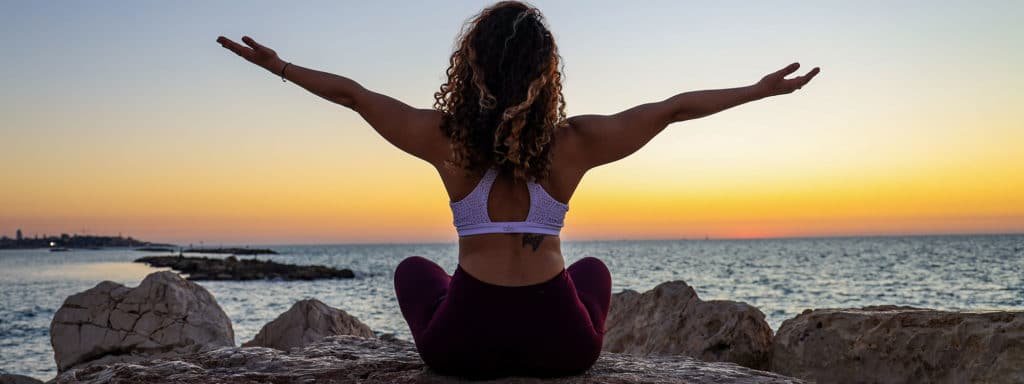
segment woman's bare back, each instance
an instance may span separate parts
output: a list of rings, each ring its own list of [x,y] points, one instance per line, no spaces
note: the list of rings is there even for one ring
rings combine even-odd
[[[496,233],[459,237],[459,264],[469,273],[478,279],[495,285],[512,286],[532,285],[549,280],[560,273],[566,266],[561,252],[559,236],[530,233]],[[511,174],[498,175],[490,191],[486,210],[491,221],[526,221],[531,204],[529,192],[524,182],[514,183]],[[568,204],[582,176],[558,161],[565,158],[559,155],[559,147],[554,143],[551,167],[548,178],[537,183],[558,202]],[[451,201],[459,201],[466,197],[481,181],[482,175],[468,176],[461,170],[441,166],[438,170]]]

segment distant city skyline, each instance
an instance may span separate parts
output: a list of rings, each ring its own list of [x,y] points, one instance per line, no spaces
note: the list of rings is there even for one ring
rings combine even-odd
[[[644,3],[536,1],[547,18],[563,56],[568,114],[610,113],[686,91],[746,86],[793,61],[802,63],[799,75],[818,65],[823,73],[795,94],[754,102],[705,118],[672,125],[637,154],[587,173],[572,200],[562,235],[564,240],[787,237],[1024,232],[1024,93],[1024,29],[1018,20],[1024,1],[714,2],[649,1]],[[352,111],[323,100],[225,51],[214,39],[249,35],[295,64],[342,75],[420,108],[430,108],[443,76],[456,34],[464,21],[492,2],[460,1],[439,2],[196,2],[7,2],[0,6],[0,66],[0,163],[8,165],[0,185],[0,233],[59,233],[88,228],[91,233],[123,233],[154,242],[248,244],[407,242],[455,242],[448,197],[433,168],[387,144]]]

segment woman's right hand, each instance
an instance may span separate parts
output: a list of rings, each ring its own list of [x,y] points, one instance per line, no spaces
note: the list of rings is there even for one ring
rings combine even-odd
[[[820,72],[820,68],[816,67],[811,70],[807,74],[790,79],[785,79],[785,76],[795,72],[799,67],[800,63],[793,63],[778,71],[774,72],[763,77],[755,86],[761,96],[764,97],[787,94],[803,87]]]
[[[275,51],[258,43],[248,36],[243,36],[242,41],[251,47],[243,46],[223,36],[219,36],[216,41],[225,48],[235,53],[250,62],[266,69],[278,75],[285,63],[280,59]]]

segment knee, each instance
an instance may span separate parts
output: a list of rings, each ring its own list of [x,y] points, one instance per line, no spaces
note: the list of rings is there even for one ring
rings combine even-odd
[[[577,263],[584,265],[592,265],[601,267],[606,268],[604,262],[597,258],[592,256],[586,256],[576,261],[574,264]]]
[[[393,278],[394,284],[397,287],[402,284],[402,281],[411,282],[416,280],[414,279],[410,280],[410,278],[427,269],[433,262],[421,256],[410,256],[401,261],[395,269]]]
[[[404,274],[403,271],[416,270],[423,269],[424,267],[428,267],[434,263],[428,259],[420,256],[409,256],[401,261],[395,269],[395,273],[396,279],[400,274]]]
[[[602,275],[606,275],[610,276],[610,273],[606,265],[600,259],[591,256],[587,256],[578,260],[571,265],[570,268],[582,268],[588,271],[588,273],[599,273]]]

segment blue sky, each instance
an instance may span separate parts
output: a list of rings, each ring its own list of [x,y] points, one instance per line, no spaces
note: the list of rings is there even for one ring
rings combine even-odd
[[[0,233],[12,233],[17,226],[50,233],[86,227],[96,232],[132,231],[158,238],[193,239],[193,226],[226,240],[247,240],[249,235],[227,231],[241,221],[252,222],[253,201],[271,201],[259,219],[318,236],[275,238],[280,241],[328,240],[364,217],[328,203],[330,190],[341,201],[375,198],[366,205],[384,207],[403,197],[365,191],[349,182],[397,190],[393,174],[439,201],[432,210],[417,210],[422,200],[389,219],[430,225],[422,235],[411,227],[394,229],[409,238],[444,239],[450,230],[440,184],[417,161],[388,146],[352,112],[323,101],[224,50],[215,40],[220,34],[236,40],[247,34],[295,64],[348,76],[371,88],[423,108],[431,106],[461,24],[490,2],[467,1],[415,2],[256,1],[252,2],[144,1],[71,2],[5,1],[0,4],[0,125],[0,162],[11,169],[0,193]],[[805,194],[836,196],[822,205],[844,207],[843,192],[855,180],[886,185],[863,195],[918,201],[920,196],[885,196],[895,190],[950,190],[962,185],[983,185],[901,214],[906,219],[932,213],[954,228],[956,217],[1013,217],[1008,229],[1024,227],[1024,203],[1014,196],[1024,185],[1017,160],[1021,157],[1024,50],[1023,3],[1018,1],[960,1],[600,2],[537,1],[557,39],[563,57],[568,114],[610,113],[689,90],[746,86],[793,61],[822,68],[821,76],[798,94],[761,101],[668,130],[637,155],[591,172],[580,199],[593,202],[613,196],[646,196],[682,213],[693,208],[681,195],[715,196],[756,187],[765,207],[782,204],[767,197],[798,184],[822,186]],[[655,224],[684,235],[722,220],[749,229],[798,215],[792,211],[773,211],[753,219],[706,215],[684,221]],[[574,209],[583,227],[578,237],[613,236],[609,229],[624,212],[591,210],[583,203]],[[839,216],[883,220],[893,208],[866,197]],[[250,236],[261,239],[286,230],[268,223]],[[258,192],[269,183],[294,186],[287,190]],[[375,161],[371,171],[362,166],[369,157]],[[946,206],[965,207],[963,212],[939,209]],[[808,234],[809,223],[792,231]],[[207,187],[186,189],[184,183]]]

